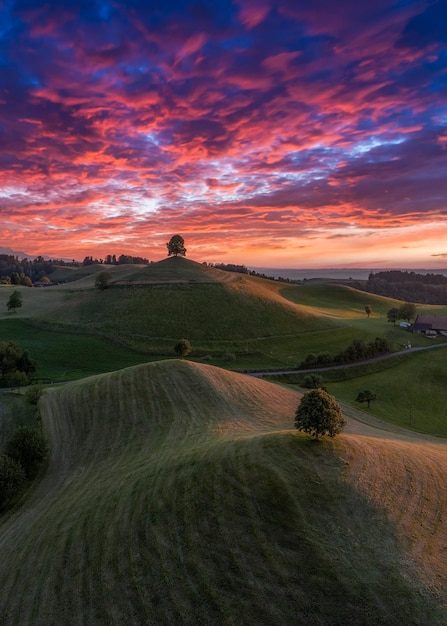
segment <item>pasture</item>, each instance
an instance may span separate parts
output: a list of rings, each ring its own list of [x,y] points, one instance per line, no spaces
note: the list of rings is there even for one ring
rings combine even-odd
[[[442,624],[447,620],[445,588],[447,569],[442,553],[443,527],[439,521],[447,512],[447,495],[440,487],[447,469],[444,445],[375,437],[372,430],[350,421],[346,434],[334,441],[314,442],[290,429],[300,394],[277,385],[209,366],[174,360],[142,365],[90,378],[46,391],[41,401],[42,420],[51,442],[51,456],[47,473],[26,500],[0,522],[0,601],[2,625],[75,623],[85,624],[333,624]]]
[[[70,282],[43,289],[20,288],[24,305],[15,313],[7,312],[6,303],[14,287],[0,288],[0,338],[16,340],[33,355],[39,365],[35,377],[56,381],[71,380],[148,361],[174,357],[173,346],[183,336],[191,341],[193,349],[189,359],[235,370],[296,368],[309,353],[329,352],[333,354],[345,349],[354,339],[372,340],[376,337],[386,337],[396,351],[406,360],[404,347],[410,340],[413,346],[424,346],[444,341],[413,334],[385,321],[387,311],[400,302],[340,285],[310,284],[289,285],[256,277],[226,272],[182,258],[171,258],[148,266],[89,266],[77,269],[61,268],[71,278]],[[365,385],[377,386],[381,400],[372,404],[370,411],[385,419],[427,432],[444,434],[445,387],[436,383],[438,377],[432,375],[430,384],[423,383],[418,371],[429,361],[433,364],[432,370],[445,371],[447,364],[445,350],[425,356],[415,355],[410,358],[415,367],[410,370],[395,362],[377,364],[374,368],[375,379],[354,381],[356,367],[340,378],[350,378],[351,382],[332,377],[334,394],[355,405],[355,390]],[[111,287],[103,291],[93,288],[97,272],[105,269],[111,274]],[[446,314],[447,307],[420,305],[417,312]],[[365,305],[371,306],[372,314],[367,318]],[[358,376],[363,376],[364,366],[358,365]],[[408,388],[415,397],[408,401]]]

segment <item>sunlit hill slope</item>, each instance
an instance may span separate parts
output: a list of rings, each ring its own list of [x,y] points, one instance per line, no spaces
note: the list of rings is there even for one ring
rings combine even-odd
[[[78,281],[51,289],[66,291],[65,298],[39,315],[48,321],[103,332],[114,336],[118,334],[129,338],[143,336],[178,338],[182,334],[193,340],[198,339],[221,340],[244,339],[325,329],[333,327],[334,321],[298,305],[281,295],[280,286],[270,281],[223,271],[177,256],[146,267],[110,270],[110,288],[100,291],[93,288],[95,273]]]
[[[319,445],[291,430],[299,395],[289,389],[209,366],[174,360],[143,365],[87,379],[46,391],[41,401],[42,422],[51,442],[51,456],[47,474],[19,508],[0,521],[0,612],[2,624],[332,624],[446,624],[447,612],[443,607],[446,572],[441,521],[447,512],[447,496],[440,486],[445,480],[447,464],[444,446],[393,441],[349,434]]]

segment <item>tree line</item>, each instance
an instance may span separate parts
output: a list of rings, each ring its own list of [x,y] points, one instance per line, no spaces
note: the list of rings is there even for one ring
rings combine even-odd
[[[98,259],[91,256],[86,256],[82,262],[73,260],[69,261],[61,259],[45,259],[41,256],[38,256],[34,259],[25,258],[21,259],[17,256],[5,254],[0,254],[0,283],[6,284],[27,286],[30,287],[37,282],[51,282],[51,275],[58,266],[77,267],[86,266],[94,264],[120,265],[123,264],[140,264],[147,265],[151,262],[147,259],[139,256],[121,254],[118,256],[114,254],[107,254],[104,259]]]
[[[114,254],[109,254],[102,258],[98,259],[91,256],[86,256],[82,262],[82,266],[87,266],[95,264],[117,265],[128,264],[138,264],[147,265],[151,262],[146,258],[138,256],[120,254],[118,257]]]
[[[427,304],[447,304],[447,277],[440,274],[422,274],[405,271],[394,270],[390,271],[384,271],[370,274],[363,288],[366,291],[391,298]]]
[[[0,457],[0,513],[13,503],[31,481],[35,479],[48,455],[48,445],[42,430],[41,422],[37,406],[42,391],[41,387],[33,387],[26,393],[26,398],[29,403],[35,406],[35,425],[25,425],[19,426],[9,439],[2,446]]]
[[[323,352],[316,354],[312,353],[308,354],[304,360],[297,366],[301,369],[306,369],[324,367],[347,364],[376,357],[391,352],[392,348],[390,342],[384,337],[377,337],[372,341],[366,342],[361,339],[354,339],[346,349],[334,355],[328,352]]]

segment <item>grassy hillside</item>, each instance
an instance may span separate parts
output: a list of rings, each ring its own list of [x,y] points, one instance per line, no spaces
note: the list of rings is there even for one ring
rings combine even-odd
[[[396,350],[410,341],[416,347],[438,342],[413,334],[386,322],[386,312],[399,302],[339,285],[290,285],[220,270],[182,258],[170,258],[147,266],[116,266],[110,268],[112,286],[102,292],[94,288],[94,276],[103,266],[80,268],[84,278],[60,286],[40,289],[19,288],[23,298],[23,306],[15,313],[7,312],[6,303],[14,287],[0,288],[0,339],[17,339],[37,360],[39,377],[60,380],[72,379],[164,357],[173,357],[173,345],[183,336],[191,341],[193,350],[190,358],[233,369],[267,369],[296,368],[309,353],[329,352],[335,354],[347,348],[354,338],[368,341],[385,336]],[[373,405],[373,411],[380,408],[382,417],[401,423],[407,418],[407,389],[409,385],[415,397],[412,425],[430,432],[444,432],[443,400],[434,402],[437,397],[445,398],[444,387],[423,384],[417,370],[426,363],[417,356],[414,369],[408,374],[402,370],[403,384],[399,384],[400,370],[396,368],[385,386],[379,383],[381,397],[391,400]],[[358,383],[333,388],[344,399],[351,397]],[[424,307],[417,307],[420,312],[447,313],[447,307]],[[441,369],[446,367],[445,358],[437,354],[434,361]],[[373,310],[369,319],[364,311],[367,303]]]
[[[53,310],[45,312],[42,316],[46,320],[75,326],[121,338],[132,345],[153,344],[158,339],[168,338],[172,341],[186,335],[191,341],[245,341],[259,337],[310,332],[330,328],[336,325],[333,321],[300,307],[281,296],[274,283],[221,271],[181,258],[171,258],[136,271],[131,280],[113,282],[111,287],[103,291],[91,289],[67,291],[64,303],[59,301]]]
[[[442,606],[447,572],[442,550],[443,520],[447,510],[447,497],[439,484],[445,481],[446,461],[444,446],[407,444],[351,435],[318,444],[289,430],[299,397],[294,391],[208,366],[168,360],[95,377],[46,392],[41,405],[43,422],[51,443],[51,459],[46,476],[20,509],[0,520],[0,611],[2,624],[208,624],[291,624],[348,625],[440,624],[447,622],[447,611]]]
[[[447,348],[441,348],[436,350],[408,355],[405,360],[390,369],[354,378],[347,381],[325,383],[329,391],[340,399],[360,407],[354,400],[362,389],[371,389],[377,394],[377,400],[372,403],[368,412],[382,419],[420,432],[447,437]],[[366,410],[366,404],[361,407]]]
[[[37,327],[25,319],[12,317],[0,322],[0,341],[14,340],[25,349],[29,351],[36,364],[37,369],[33,376],[37,379],[47,379],[55,382],[80,378],[103,372],[108,372],[151,360],[149,356],[120,345],[102,337],[76,333],[50,330],[45,328]]]

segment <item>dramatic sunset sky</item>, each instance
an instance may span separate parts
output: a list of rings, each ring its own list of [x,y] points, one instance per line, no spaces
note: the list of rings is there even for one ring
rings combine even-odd
[[[441,268],[447,266],[447,0],[196,0],[0,0],[0,244],[25,253],[80,259],[86,255],[137,254],[156,261],[166,256],[166,243],[175,232],[184,236],[188,259],[277,267],[362,267]]]

